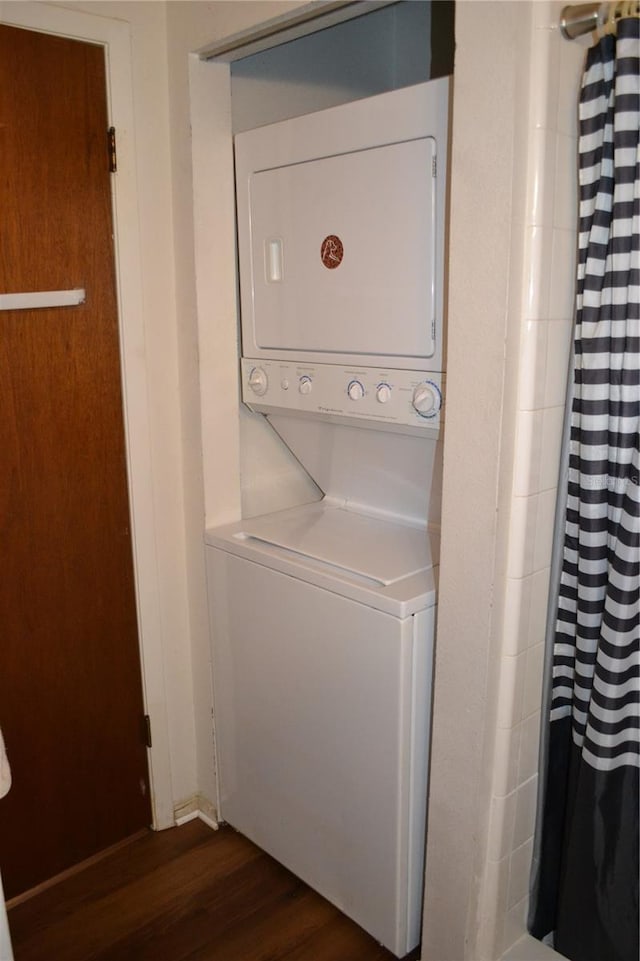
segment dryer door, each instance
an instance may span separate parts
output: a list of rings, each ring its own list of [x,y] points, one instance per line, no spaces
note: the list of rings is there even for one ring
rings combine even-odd
[[[249,188],[254,332],[257,347],[268,350],[429,358],[435,351],[435,139],[424,138],[253,172]]]

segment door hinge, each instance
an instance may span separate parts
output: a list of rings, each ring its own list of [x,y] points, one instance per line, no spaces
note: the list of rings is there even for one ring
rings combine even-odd
[[[113,126],[108,128],[108,144],[109,166],[109,172],[113,173],[117,171],[117,162],[116,139],[116,130]]]
[[[436,178],[437,172],[437,162],[435,157],[433,158],[432,159],[432,177]]]
[[[149,715],[144,715],[144,737],[145,743],[148,748],[151,748],[152,746],[151,723]]]

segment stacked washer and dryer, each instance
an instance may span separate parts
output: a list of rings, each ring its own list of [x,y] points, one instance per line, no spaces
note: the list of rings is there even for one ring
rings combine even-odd
[[[449,79],[440,79],[239,134],[235,143],[242,340],[241,374],[243,403],[265,416],[324,494],[321,500],[207,531],[207,544],[220,816],[328,898],[400,958],[420,941],[439,529],[443,372],[443,264]]]

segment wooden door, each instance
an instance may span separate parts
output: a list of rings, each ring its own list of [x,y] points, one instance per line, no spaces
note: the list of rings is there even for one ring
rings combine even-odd
[[[112,228],[104,51],[103,47],[0,25],[0,293],[85,288],[87,302],[77,307],[0,311],[0,720],[13,772],[13,788],[0,803],[0,864],[7,898],[25,890],[148,825],[151,821],[127,483]]]

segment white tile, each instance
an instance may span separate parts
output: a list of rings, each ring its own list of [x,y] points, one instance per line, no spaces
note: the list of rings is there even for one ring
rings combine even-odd
[[[523,719],[540,710],[541,702],[543,668],[544,660],[545,646],[542,642],[528,649],[526,655],[525,676],[524,680],[522,702],[522,715]]]
[[[522,705],[526,671],[527,651],[515,656],[502,657],[500,668],[500,688],[498,693],[497,716],[498,727],[510,729],[523,718]]]
[[[575,306],[577,245],[577,236],[574,230],[555,228],[552,231],[550,267],[550,277],[548,311],[548,318],[554,320],[569,318],[574,316]]]
[[[520,752],[518,768],[518,785],[523,783],[537,774],[538,768],[540,725],[540,712],[536,712],[524,720],[521,724]]]
[[[531,130],[525,102],[522,106],[523,113],[518,117],[512,145],[512,189],[511,193],[513,200],[511,234],[511,245],[514,250],[513,241],[518,239],[515,233],[515,228],[521,228],[530,223],[529,206],[529,181],[535,158],[531,156],[530,147]]]
[[[557,134],[554,184],[552,205],[553,213],[551,222],[552,226],[576,232],[577,226],[578,196],[578,184],[577,171],[578,167],[577,146],[577,139],[563,134]]]
[[[492,797],[491,804],[487,854],[489,860],[498,861],[509,856],[514,846],[513,839],[516,811],[517,794],[515,791],[504,797],[496,796]]]
[[[549,567],[545,567],[531,575],[531,600],[529,608],[528,641],[528,646],[531,647],[543,642],[545,638],[548,599],[549,591]]]
[[[542,437],[539,468],[539,484],[540,490],[557,489],[564,416],[564,406],[548,407],[543,412]]]
[[[533,4],[533,18],[532,25],[536,31],[546,31],[551,35],[555,31],[552,29],[556,26],[558,19],[555,8],[558,5],[552,0],[540,0]]]
[[[516,811],[513,838],[513,849],[515,850],[528,841],[532,839],[534,833],[537,802],[538,777],[535,776],[519,787],[516,793]]]
[[[513,491],[516,496],[527,496],[540,491],[540,467],[542,459],[543,429],[545,412],[541,410],[527,411],[518,411],[516,422],[516,436],[514,456],[514,486]]]
[[[580,91],[579,79],[575,76],[575,67],[571,58],[561,58],[559,73],[560,79],[557,94],[557,105],[556,128],[560,133],[576,139],[579,134],[578,110]]]
[[[531,42],[530,95],[530,118],[532,127],[542,127],[555,128],[557,116],[558,85],[560,74],[560,46],[553,42],[553,34],[550,29],[538,28],[533,31]],[[537,3],[533,6],[537,8],[545,5]]]
[[[546,369],[547,357],[548,322],[543,320],[537,321],[528,320],[523,324],[521,332],[518,397],[518,409],[523,410],[535,410],[552,405],[545,404]]]
[[[551,227],[555,225],[554,209],[555,178],[559,162],[557,158],[557,135],[545,128],[537,128],[530,131],[528,151],[529,158],[527,183],[525,199],[525,223],[536,226]]]
[[[528,243],[528,237],[531,228],[521,223],[513,223],[511,229],[509,251],[509,279],[508,306],[511,316],[521,319],[523,293],[525,269],[525,243]],[[524,178],[520,190],[524,192]],[[517,195],[518,186],[514,185],[514,191]]]
[[[533,9],[533,17],[531,25],[535,31],[544,30],[549,28],[548,20],[549,6],[549,0],[544,0],[544,2],[540,2],[532,5]]]
[[[541,570],[550,566],[554,531],[556,496],[556,491],[552,489],[539,493],[536,498],[535,538],[533,556],[533,571]]]
[[[547,332],[547,355],[545,373],[544,406],[549,407],[563,406],[565,402],[567,383],[569,372],[569,361],[573,331],[573,326],[570,319],[549,321]]]
[[[526,497],[514,496],[511,503],[511,510],[507,566],[507,575],[511,578],[522,578],[550,566],[555,516],[556,493],[553,488]]]
[[[529,840],[513,852],[510,859],[507,909],[511,907],[523,899],[528,894],[533,844],[532,840]]]
[[[578,43],[565,43],[560,46],[557,120],[556,125],[559,132],[574,137],[578,137],[578,107],[581,82],[585,61],[585,49]]]
[[[485,866],[480,900],[479,923],[479,928],[477,940],[477,948],[481,957],[496,957],[501,947],[505,919],[508,903],[508,890],[510,870],[510,858],[505,858],[499,861],[488,861]]]
[[[522,318],[529,320],[548,320],[551,276],[553,230],[549,227],[530,225],[524,228],[523,268],[522,273]]]
[[[496,729],[495,750],[493,769],[493,795],[498,796],[506,796],[514,791],[518,784],[518,773],[521,751],[522,723],[510,730],[506,729]]]
[[[516,497],[512,498],[508,549],[507,572],[508,576],[514,578],[522,578],[534,572],[535,542],[536,536],[537,499],[540,495],[535,494],[528,497]]]
[[[514,656],[527,649],[529,642],[529,631],[532,584],[532,576],[521,578],[507,578],[505,596],[503,626],[503,654]]]
[[[509,908],[506,914],[503,939],[502,952],[507,952],[527,932],[527,918],[529,898],[525,897]]]

